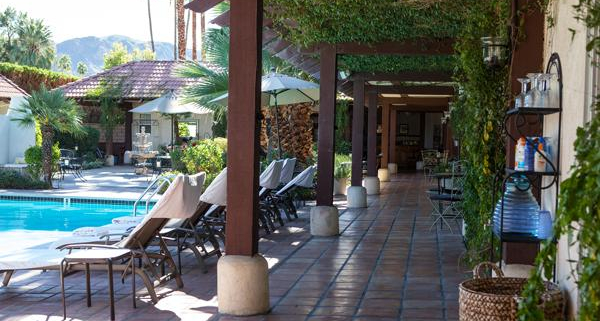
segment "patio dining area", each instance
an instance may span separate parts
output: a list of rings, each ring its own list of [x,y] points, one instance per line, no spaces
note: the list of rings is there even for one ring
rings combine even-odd
[[[461,235],[438,228],[430,230],[432,208],[423,191],[429,186],[422,173],[405,173],[392,176],[390,182],[382,182],[380,195],[368,196],[368,208],[347,209],[345,198],[335,198],[334,203],[339,209],[340,236],[336,237],[310,236],[309,206],[299,210],[299,218],[286,224],[273,233],[260,238],[257,249],[269,264],[269,280],[270,310],[268,314],[251,317],[234,317],[219,314],[217,296],[217,260],[214,256],[206,261],[208,271],[205,275],[195,264],[192,252],[184,252],[182,274],[184,288],[177,289],[173,282],[156,290],[160,299],[157,304],[152,304],[141,284],[137,289],[137,308],[133,310],[131,302],[131,278],[126,278],[125,283],[115,282],[116,320],[368,320],[458,320],[458,284],[467,277],[460,267],[460,257],[464,249]],[[57,271],[16,273],[8,287],[0,287],[0,320],[62,320],[62,311],[59,275]],[[92,307],[86,307],[84,273],[77,273],[66,278],[67,314],[69,320],[106,320],[109,316],[108,290],[105,271],[91,273]]]

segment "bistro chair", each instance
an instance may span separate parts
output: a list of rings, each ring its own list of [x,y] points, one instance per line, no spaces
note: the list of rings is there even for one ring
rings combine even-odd
[[[427,182],[431,182],[432,178],[432,175],[435,169],[438,164],[438,151],[436,150],[422,150],[421,153],[422,158],[423,162],[423,169],[425,177],[427,181]]]
[[[449,228],[452,234],[452,228],[448,220],[454,220],[458,224],[458,220],[462,218],[462,201],[463,199],[462,192],[464,184],[463,171],[463,166],[462,162],[458,161],[453,163],[452,164],[452,172],[450,178],[450,186],[443,185],[443,186],[438,193],[429,193],[428,195],[429,199],[433,206],[432,217],[434,221],[430,228],[430,230],[437,225],[438,222],[442,223],[442,228],[444,224]]]

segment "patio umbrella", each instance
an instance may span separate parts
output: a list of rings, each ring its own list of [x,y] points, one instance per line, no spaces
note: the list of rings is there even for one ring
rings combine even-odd
[[[174,121],[175,115],[188,113],[201,114],[213,113],[209,109],[198,106],[192,103],[183,103],[177,99],[177,95],[172,91],[169,92],[158,98],[141,105],[133,109],[129,110],[129,112],[147,114],[156,112],[164,114],[171,114],[171,145],[173,145]]]
[[[286,105],[310,102],[315,102],[319,100],[319,85],[317,84],[293,77],[276,73],[273,69],[269,74],[262,77],[261,86],[261,103],[264,105],[275,106],[276,126],[278,141],[278,151],[280,159],[281,157],[281,145],[279,131],[278,106],[280,104]],[[226,105],[228,100],[228,94],[223,94],[210,102]]]

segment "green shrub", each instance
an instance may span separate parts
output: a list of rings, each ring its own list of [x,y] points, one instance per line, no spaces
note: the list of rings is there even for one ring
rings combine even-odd
[[[41,146],[32,146],[25,151],[25,162],[28,164],[27,171],[33,179],[37,179],[41,176],[42,172],[42,150]],[[53,145],[52,152],[53,167],[56,167],[60,158],[60,151],[58,143]]]
[[[22,173],[12,170],[0,170],[0,189],[46,189],[51,188],[46,182],[33,178],[28,175],[20,174]]]
[[[338,179],[343,178],[349,178],[351,175],[351,158],[349,155],[341,154],[335,154],[334,174],[334,178]]]
[[[93,127],[85,126],[83,135],[75,135],[68,133],[55,132],[55,141],[59,142],[61,148],[72,149],[74,150],[77,145],[78,151],[83,154],[90,152],[94,152],[98,146],[99,139],[100,135],[99,131]]]
[[[206,185],[210,184],[225,166],[225,162],[223,156],[225,152],[222,148],[222,142],[216,142],[213,140],[208,139],[199,141],[191,146],[181,149],[176,149],[171,152],[171,157],[173,170],[186,174],[195,174],[202,171],[206,172]]]
[[[97,168],[100,168],[104,166],[104,161],[95,159],[97,160],[90,161],[86,161],[84,160],[82,164],[82,169],[85,170]]]
[[[43,84],[50,89],[72,82],[78,79],[78,78],[71,75],[56,72],[40,68],[4,62],[0,62],[0,73],[10,79],[20,87],[29,93],[39,89],[42,84]]]

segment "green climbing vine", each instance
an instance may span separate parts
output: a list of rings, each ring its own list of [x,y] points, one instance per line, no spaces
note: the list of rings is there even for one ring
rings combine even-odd
[[[364,55],[341,55],[338,60],[339,69],[349,72],[379,72],[396,73],[406,71],[444,71],[450,73],[454,71],[457,61],[455,56],[441,56],[437,55],[427,56],[408,56],[378,55],[362,56]]]
[[[575,163],[571,169],[569,178],[562,182],[560,187],[559,202],[554,225],[553,238],[557,240],[566,236],[570,246],[578,246],[579,258],[575,262],[571,262],[571,275],[576,281],[578,287],[579,303],[578,319],[585,321],[597,320],[600,313],[600,205],[600,133],[600,103],[595,104],[595,115],[591,121],[582,128],[577,129],[577,138],[574,144],[575,152]],[[552,279],[554,267],[557,262],[557,243],[550,239],[543,246],[536,259],[536,268],[533,272],[522,294],[524,298],[519,307],[519,321],[544,320],[544,316],[538,305],[544,289],[542,281]],[[578,4],[574,6],[576,19],[580,20],[591,30],[597,30],[600,26],[600,3],[594,0],[579,0]],[[600,36],[592,36],[587,45],[587,51],[600,52]]]
[[[503,172],[505,165],[505,150],[502,132],[502,122],[508,103],[508,67],[488,68],[483,61],[481,37],[488,36],[507,37],[506,22],[511,11],[508,2],[503,0],[485,1],[472,0],[464,7],[467,12],[466,26],[458,38],[457,50],[459,54],[456,78],[459,84],[459,94],[451,112],[451,124],[461,144],[461,157],[466,163],[464,193],[464,220],[466,227],[466,243],[467,247],[466,264],[472,265],[488,258],[492,240],[491,229],[488,225],[491,219],[494,195],[493,190],[500,190],[500,183],[494,179],[496,175]]]

